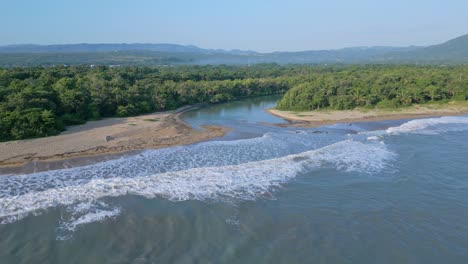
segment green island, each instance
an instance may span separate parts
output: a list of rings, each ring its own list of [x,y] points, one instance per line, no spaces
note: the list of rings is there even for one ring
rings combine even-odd
[[[276,94],[285,94],[276,107],[280,110],[304,111],[330,109],[335,110],[345,110],[358,108],[371,109],[397,109],[415,104],[440,103],[451,101],[467,102],[468,94],[468,65],[452,66],[364,65],[330,66],[258,64],[253,66],[156,66],[150,67],[70,66],[18,68],[0,68],[0,141],[16,140],[54,135],[64,130],[65,126],[81,124],[89,120],[118,116],[123,117],[174,109],[182,106],[203,103],[220,103],[247,97]]]

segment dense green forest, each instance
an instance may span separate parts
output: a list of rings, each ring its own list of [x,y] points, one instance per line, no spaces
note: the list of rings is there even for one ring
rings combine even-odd
[[[432,101],[457,100],[463,101],[468,99],[468,66],[440,67],[393,66],[362,66],[358,67],[350,67],[338,68],[312,75],[308,80],[295,86],[286,93],[276,107],[281,110],[293,110],[297,111],[314,110],[326,108],[339,110],[350,109],[357,107],[371,107],[391,108],[421,104]]]
[[[87,66],[75,67],[48,67],[0,69],[0,140],[2,141],[54,135],[63,130],[66,125],[81,124],[87,120],[115,116],[128,116],[157,111],[173,109],[181,106],[199,103],[219,103],[243,97],[283,93],[293,85],[294,79],[282,75],[295,75],[296,68],[283,68],[272,65],[259,65],[255,67],[202,66],[160,67],[109,67],[103,66],[91,67]]]
[[[412,66],[322,66],[259,64],[254,66],[178,66],[136,67],[78,66],[66,67],[0,68],[0,141],[30,138],[57,134],[68,125],[80,124],[88,120],[114,116],[129,116],[158,111],[173,109],[181,106],[199,103],[220,103],[244,97],[284,93],[288,91],[278,105],[280,109],[297,110],[305,110],[329,107],[336,109],[349,109],[358,106],[379,106],[392,107],[449,99],[466,100],[468,93],[468,66],[441,67],[431,66],[424,67]]]

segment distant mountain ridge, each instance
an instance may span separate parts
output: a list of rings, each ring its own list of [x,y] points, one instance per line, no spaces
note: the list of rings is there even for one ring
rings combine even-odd
[[[389,52],[389,51],[414,49],[416,46],[408,47],[374,46],[351,47],[339,49],[326,50],[288,51],[279,51],[268,53],[262,53],[250,50],[245,50],[235,49],[231,50],[217,49],[206,49],[198,47],[194,45],[185,45],[165,43],[152,44],[150,43],[120,43],[114,44],[110,43],[98,44],[81,43],[79,44],[55,44],[51,45],[25,44],[10,45],[0,46],[0,53],[31,53],[54,52],[68,53],[81,52],[109,52],[132,51],[145,51],[168,52],[175,53],[179,52],[184,53],[191,53],[214,54],[218,53],[223,54],[253,55],[258,54],[268,55],[279,54],[297,54],[341,52],[358,52],[362,51],[381,52]]]
[[[231,50],[231,51],[220,49],[205,49],[192,45],[185,45],[162,43],[158,44],[142,43],[135,43],[129,44],[125,43],[115,44],[94,44],[83,43],[79,44],[64,44],[46,45],[28,44],[12,45],[0,46],[0,53],[30,53],[53,52],[73,53],[76,52],[108,52],[131,51],[148,51],[180,53],[199,53],[208,54],[215,53],[238,54],[252,54],[257,53],[253,51]]]
[[[213,49],[205,49],[192,45],[164,44],[146,44],[142,43],[128,44],[76,44],[54,45],[31,45],[33,44],[0,46],[0,66],[8,67],[21,66],[47,66],[65,64],[69,65],[84,64],[123,65],[143,65],[212,64],[244,64],[271,63],[288,64],[292,63],[301,64],[431,64],[463,64],[468,63],[468,34],[440,44],[423,47],[418,46],[400,47],[387,47],[383,46],[369,47],[357,47],[329,50],[317,50],[294,52],[283,52],[261,53],[253,51]]]

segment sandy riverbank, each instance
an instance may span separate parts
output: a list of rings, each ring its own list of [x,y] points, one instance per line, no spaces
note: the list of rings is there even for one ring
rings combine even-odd
[[[16,172],[28,172],[62,167],[84,165],[92,163],[92,160],[99,161],[118,157],[122,155],[145,149],[154,149],[179,145],[184,145],[223,136],[230,129],[216,126],[205,126],[202,131],[193,129],[179,118],[180,114],[188,108],[183,108],[176,111],[163,112],[128,118],[112,118],[96,121],[90,121],[82,125],[69,127],[66,131],[56,136],[35,139],[5,142],[0,143],[0,174]]]
[[[274,115],[290,121],[292,123],[282,126],[296,126],[313,127],[330,124],[339,123],[364,122],[370,121],[393,120],[415,118],[420,118],[432,116],[459,115],[468,114],[468,102],[451,102],[443,104],[434,104],[416,105],[395,110],[369,109],[337,110],[327,110],[300,112],[290,111],[282,111],[274,109],[270,109],[267,111]]]

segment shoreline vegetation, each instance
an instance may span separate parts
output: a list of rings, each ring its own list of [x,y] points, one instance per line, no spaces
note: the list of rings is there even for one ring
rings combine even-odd
[[[68,126],[82,124],[88,121],[111,117],[127,117],[172,110],[189,105],[219,103],[255,96],[278,94],[282,94],[292,86],[287,75],[295,76],[296,67],[282,67],[275,65],[238,66],[225,66],[131,67],[84,66],[70,66],[0,69],[0,141],[6,141],[35,138],[57,135]]]
[[[168,66],[146,67],[68,66],[0,69],[0,141],[6,141],[35,138],[56,135],[69,126],[110,117],[126,117],[176,109],[187,105],[219,103],[262,95],[285,94],[276,107],[280,110],[304,111],[322,109],[349,110],[357,107],[374,108],[397,108],[430,102],[451,101],[466,101],[468,97],[468,65],[449,66],[369,65],[335,65],[331,66],[258,64],[251,66],[184,66],[172,67]]]
[[[457,115],[467,113],[468,86],[467,67],[463,66],[450,67],[442,66],[437,67],[415,66],[384,66],[378,67],[369,66],[357,68],[351,67],[336,68],[332,71],[325,71],[318,74],[308,81],[296,85],[287,91],[277,105],[275,110],[269,111],[273,114],[297,122],[307,122],[309,126],[328,124],[338,122],[351,122],[414,118],[445,115]]]
[[[440,116],[457,115],[461,115],[468,114],[468,102],[451,101],[446,103],[431,103],[420,105],[415,105],[393,109],[381,109],[377,108],[371,109],[360,108],[349,110],[331,110],[301,111],[292,111],[280,110],[273,108],[266,111],[290,122],[287,124],[280,124],[277,126],[310,127],[315,127],[339,123],[371,122],[374,121],[395,120],[420,118]]]
[[[101,161],[113,159],[129,154],[134,154],[142,150],[163,148],[172,146],[185,145],[224,136],[231,129],[217,126],[204,126],[202,130],[195,130],[179,118],[181,114],[197,107],[182,107],[175,111],[160,112],[151,114],[125,118],[109,118],[97,121],[90,121],[85,124],[70,127],[64,132],[56,136],[5,142],[0,142],[0,174],[6,174],[29,173],[62,168],[83,166]]]
[[[455,101],[466,101],[468,97],[468,67],[462,66],[451,68],[446,67],[432,68],[417,66],[383,67],[372,67],[366,68],[344,68],[318,74],[311,80],[298,84],[287,91],[277,105],[278,110],[299,111],[308,111],[325,109],[334,110],[349,110],[357,108],[378,109],[397,109],[422,104]]]

